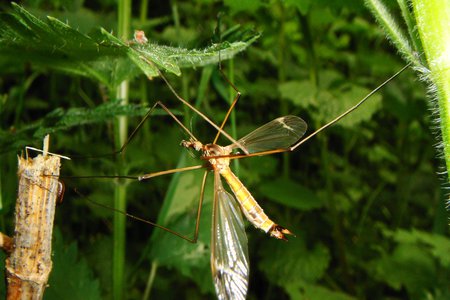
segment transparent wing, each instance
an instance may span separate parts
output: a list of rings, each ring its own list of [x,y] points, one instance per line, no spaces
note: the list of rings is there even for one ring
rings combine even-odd
[[[250,153],[260,152],[270,150],[287,148],[299,140],[304,134],[306,132],[307,126],[306,122],[297,116],[289,115],[288,116],[280,117],[260,127],[243,137],[238,142]],[[230,148],[236,148],[236,145],[232,144]]]
[[[215,201],[213,217],[213,226],[211,244],[211,263],[213,279],[218,299],[230,299],[245,300],[248,288],[249,274],[248,243],[246,234],[244,228],[244,224],[240,208],[237,202],[232,195],[224,190],[219,175],[216,171],[215,176]]]

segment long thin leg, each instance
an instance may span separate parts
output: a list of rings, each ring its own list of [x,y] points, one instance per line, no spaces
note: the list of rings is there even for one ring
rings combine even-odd
[[[228,110],[220,127],[222,130],[227,121],[229,117],[237,102],[240,98],[241,94],[234,84],[233,84],[223,72],[223,71],[220,65],[219,68],[219,69],[223,77],[232,88],[236,91],[236,95]],[[218,131],[213,142],[213,144],[216,144],[221,132],[222,131]],[[249,153],[248,152],[247,150],[240,147],[245,153]]]
[[[195,165],[197,166],[192,166],[172,169],[161,171],[150,173],[139,175],[99,175],[77,176],[59,176],[62,178],[66,178],[87,179],[91,178],[100,179],[127,179],[138,180],[140,181],[159,176],[164,175],[187,171],[200,169],[205,167],[202,165]],[[50,177],[55,176],[56,175],[46,175]]]
[[[192,133],[189,129],[185,127],[183,123],[160,101],[157,101],[147,113],[130,135],[126,141],[121,147],[120,149],[114,152],[114,154],[120,154],[124,151],[125,147],[129,144],[139,130],[143,125],[148,118],[149,118],[156,107],[158,105],[171,117],[175,120],[178,124],[190,137],[196,141],[198,140]]]
[[[125,149],[132,140],[143,125],[151,116],[155,109],[158,105],[171,117],[175,120],[175,121],[192,139],[196,141],[198,140],[189,129],[185,127],[183,123],[160,101],[157,101],[148,111],[136,127],[128,137],[124,144],[119,148],[121,149],[116,150],[111,153],[104,154],[92,156],[78,156],[72,155],[71,158],[91,158],[108,157],[117,155],[123,153]]]
[[[194,166],[179,168],[162,171],[146,174],[145,174],[138,176],[138,180],[140,181],[155,177],[162,175],[164,175],[178,172],[182,172],[190,170],[194,170],[202,168],[204,168],[204,166],[202,165],[198,165]]]
[[[203,204],[205,187],[208,171],[205,171],[203,176],[200,194],[197,212],[194,234],[192,238],[190,238],[186,235],[184,235],[176,231],[158,224],[142,218],[136,216],[128,213],[94,201],[82,194],[77,190],[74,191],[84,198],[92,204],[101,207],[115,211],[133,219],[150,225],[163,230],[174,235],[179,237],[191,243],[197,243],[198,237],[200,222],[201,213]]]
[[[236,145],[240,148],[246,153],[248,153],[243,146],[228,134],[228,133],[218,126],[210,119],[204,114],[197,109],[187,101],[180,96],[175,90],[166,78],[153,62],[150,61],[144,57],[141,56],[141,59],[155,67],[159,75],[164,81],[176,98],[185,105],[200,116],[213,127],[219,131],[222,134],[231,142]]]
[[[386,80],[380,85],[372,91],[356,104],[334,119],[321,127],[306,137],[302,139],[295,144],[288,148],[271,150],[251,153],[249,154],[232,154],[224,156],[214,156],[202,157],[202,159],[206,160],[218,158],[222,158],[237,159],[256,156],[261,156],[285,152],[289,152],[293,151],[302,144],[325,129],[334,124],[347,115],[356,109],[360,106],[374,94],[382,88],[389,82],[399,75],[409,67],[412,63],[409,63],[396,73]]]
[[[340,115],[315,131],[289,148],[289,151],[293,151],[302,144],[320,132],[339,121],[341,119],[350,113],[355,110],[374,94],[396,77],[409,67],[412,63],[408,63],[408,64],[403,67],[403,68],[386,80],[383,83],[373,90],[355,105],[350,108]]]

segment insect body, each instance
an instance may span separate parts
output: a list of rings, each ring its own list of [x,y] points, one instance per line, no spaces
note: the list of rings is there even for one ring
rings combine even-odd
[[[269,218],[248,190],[230,168],[230,155],[237,146],[233,144],[225,147],[215,144],[203,144],[197,140],[192,139],[188,141],[182,141],[181,146],[202,152],[204,158],[214,173],[215,183],[215,192],[213,214],[213,223],[211,243],[211,266],[217,295],[219,299],[244,299],[247,292],[249,267],[248,260],[247,240],[244,229],[244,225],[240,211],[242,211],[251,224],[278,239],[287,240],[285,235],[293,235],[289,230],[277,224]],[[257,129],[235,143],[242,145],[248,153],[287,148],[299,140],[305,132],[307,127],[305,122],[301,118],[294,116],[284,116],[276,119]],[[233,192],[235,197],[224,190],[221,181],[222,176]]]
[[[185,105],[200,116],[218,131],[213,142],[209,144],[202,144],[165,105],[158,101],[149,111],[130,136],[126,142],[115,154],[121,153],[156,107],[159,106],[190,136],[190,140],[181,142],[182,147],[193,149],[202,153],[201,157],[206,163],[206,167],[214,172],[214,194],[211,236],[211,267],[216,293],[219,299],[245,299],[248,290],[249,272],[248,245],[242,213],[256,227],[278,239],[286,240],[285,235],[292,234],[289,230],[277,224],[266,215],[261,207],[240,180],[232,171],[229,166],[230,160],[247,157],[267,155],[286,152],[292,152],[302,144],[356,109],[373,94],[408,67],[408,64],[348,110],[302,139],[307,127],[306,123],[300,118],[295,116],[286,116],[278,118],[258,128],[239,140],[235,140],[222,129],[240,96],[238,91],[220,127],[187,101],[178,95],[164,76],[159,72],[161,76],[176,97]],[[192,238],[165,227],[119,210],[115,210],[135,219],[154,226],[193,243],[197,241],[199,229],[199,223],[202,206],[204,188],[208,172],[206,171],[203,177],[194,235]],[[205,165],[197,165],[132,176],[103,176],[103,178],[124,178],[142,181],[158,176],[193,170],[203,169]],[[223,147],[216,143],[221,134],[233,143]],[[233,192],[235,197],[225,190],[221,181],[222,176]],[[241,153],[232,152],[239,148]]]

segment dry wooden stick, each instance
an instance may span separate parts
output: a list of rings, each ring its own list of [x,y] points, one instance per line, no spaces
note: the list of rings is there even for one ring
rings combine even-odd
[[[43,155],[39,155],[33,159],[19,157],[18,175],[19,179],[19,188],[15,214],[15,228],[11,253],[6,261],[7,289],[7,299],[42,299],[52,266],[51,255],[51,244],[55,206],[58,196],[59,183],[58,179],[60,166],[60,156],[47,155],[48,146],[44,147]]]

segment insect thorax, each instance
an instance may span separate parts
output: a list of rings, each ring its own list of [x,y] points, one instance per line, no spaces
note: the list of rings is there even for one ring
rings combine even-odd
[[[205,157],[212,156],[225,156],[230,154],[231,150],[227,147],[223,147],[219,145],[215,144],[207,144],[203,146],[203,154]],[[225,167],[226,169],[229,165],[229,158],[217,158],[213,159],[208,160],[212,167],[212,168],[218,170],[220,173]]]

